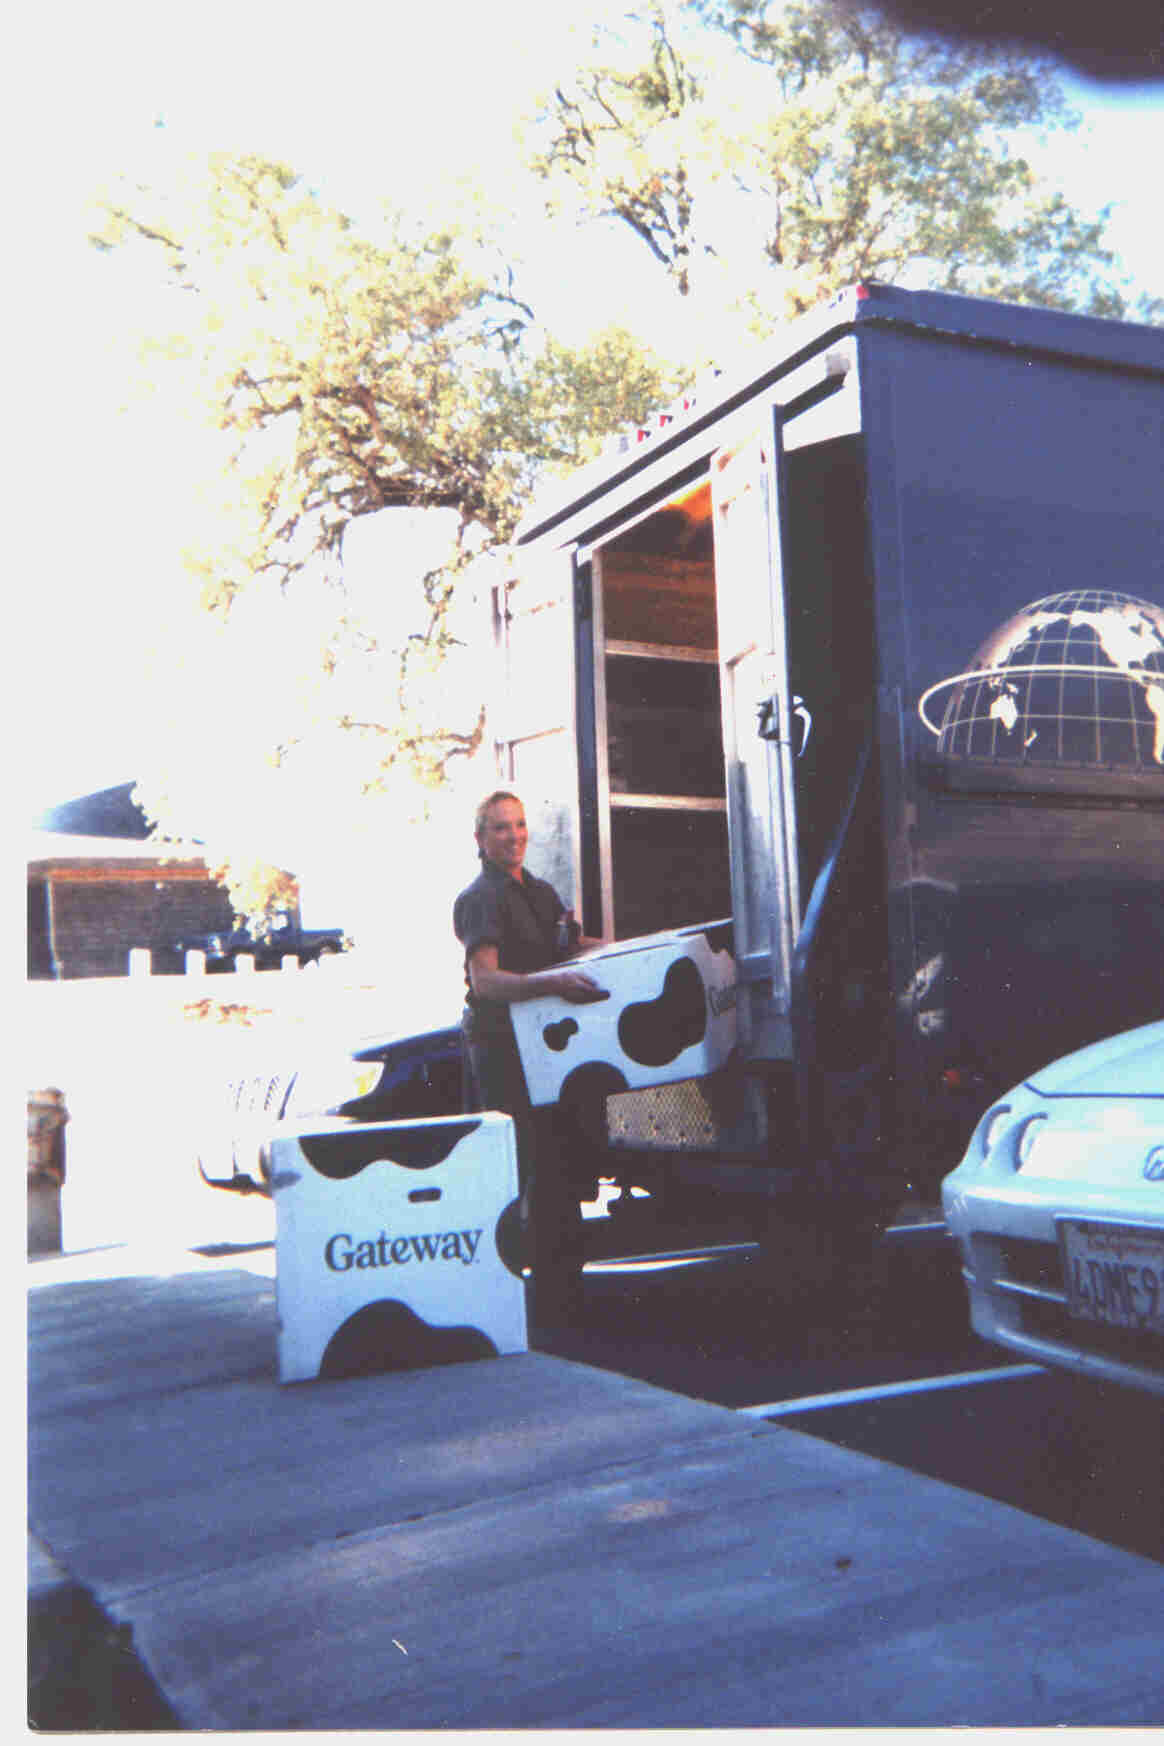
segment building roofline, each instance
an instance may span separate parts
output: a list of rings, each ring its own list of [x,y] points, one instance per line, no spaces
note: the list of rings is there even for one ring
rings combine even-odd
[[[203,852],[199,849],[160,841],[78,835],[46,831],[32,831],[27,848],[28,871],[44,872],[52,868],[132,865],[182,868],[189,871],[209,871]]]

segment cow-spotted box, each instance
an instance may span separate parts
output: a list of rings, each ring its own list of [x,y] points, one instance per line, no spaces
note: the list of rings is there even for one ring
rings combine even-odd
[[[279,1381],[284,1383],[446,1363],[528,1350],[524,1283],[520,1271],[518,1180],[513,1123],[506,1115],[486,1114],[362,1125],[336,1123],[270,1143],[270,1177],[276,1217],[276,1281]]]
[[[552,997],[512,1005],[513,1026],[531,1103],[536,1106],[570,1100],[571,1095],[608,1095],[706,1076],[722,1068],[736,1044],[736,973],[729,922],[716,922],[622,942],[581,955],[573,963],[608,991],[609,999],[577,1005]]]

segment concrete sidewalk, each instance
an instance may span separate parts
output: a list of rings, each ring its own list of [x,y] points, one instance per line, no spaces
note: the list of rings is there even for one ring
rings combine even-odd
[[[166,1266],[114,1250],[99,1258],[30,1265],[30,1531],[37,1537],[37,1594],[70,1585],[97,1601],[122,1643],[131,1642],[181,1727],[206,1729],[1158,1724],[1164,1720],[1159,1625],[1162,1568],[977,1496],[731,1411],[537,1353],[441,1369],[281,1387],[276,1383],[273,1255],[259,1250],[211,1259],[176,1252]]]

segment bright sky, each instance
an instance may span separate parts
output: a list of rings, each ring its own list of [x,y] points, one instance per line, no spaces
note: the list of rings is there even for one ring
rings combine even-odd
[[[335,0],[326,8],[296,0],[212,0],[177,13],[150,0],[109,0],[101,6],[43,6],[26,30],[27,68],[41,67],[40,87],[32,78],[22,137],[44,187],[37,211],[37,317],[56,341],[48,360],[89,386],[89,409],[69,408],[78,489],[71,518],[51,517],[40,554],[40,613],[32,634],[52,641],[54,691],[64,706],[26,755],[30,805],[39,806],[135,775],[133,750],[142,725],[135,679],[152,593],[148,564],[128,565],[123,514],[142,498],[136,460],[112,447],[109,407],[119,376],[116,338],[128,315],[97,294],[110,277],[84,246],[81,210],[93,183],[122,169],[151,175],[168,152],[210,147],[284,157],[339,203],[355,209],[374,191],[396,199],[430,173],[434,210],[460,167],[494,161],[502,201],[514,119],[529,100],[568,61],[568,13],[550,0],[447,0],[443,6],[399,6],[380,0]],[[1079,141],[1059,148],[1054,168],[1070,198],[1084,209],[1115,203],[1111,237],[1128,268],[1150,287],[1163,284],[1158,165],[1164,160],[1164,84],[1145,90],[1093,87],[1071,79],[1069,92],[1088,119]],[[561,249],[528,280],[535,303],[555,303],[564,326],[603,322],[643,303],[654,276],[627,245],[624,270],[595,273],[580,245],[573,259]],[[133,547],[166,562],[166,494],[182,490],[179,456],[153,454],[155,523]]]

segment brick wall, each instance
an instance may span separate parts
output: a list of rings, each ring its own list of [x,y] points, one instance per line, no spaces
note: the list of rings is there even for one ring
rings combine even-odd
[[[90,868],[82,874],[58,872],[50,877],[52,937],[58,975],[63,978],[127,975],[129,951],[138,946],[152,949],[154,973],[180,973],[185,964],[177,942],[191,935],[230,929],[233,921],[229,895],[204,872],[163,866],[103,876]]]

